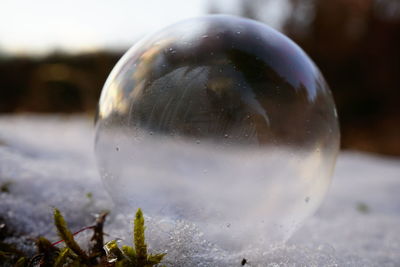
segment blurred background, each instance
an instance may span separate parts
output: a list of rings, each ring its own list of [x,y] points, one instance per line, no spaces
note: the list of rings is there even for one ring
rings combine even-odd
[[[94,114],[101,89],[109,73],[122,54],[139,39],[145,35],[182,19],[212,13],[232,14],[259,20],[286,34],[299,44],[318,65],[331,87],[338,109],[341,126],[343,148],[400,156],[400,0],[213,0],[148,0],[144,1],[136,0],[89,0],[81,1],[75,0],[63,1],[41,0],[34,1],[0,0],[0,114],[24,113],[28,112],[43,113],[85,113]]]

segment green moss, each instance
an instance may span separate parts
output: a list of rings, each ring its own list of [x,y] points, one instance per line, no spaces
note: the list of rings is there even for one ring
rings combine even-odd
[[[142,211],[138,208],[134,221],[134,227],[133,246],[125,246],[119,247],[117,241],[113,240],[104,244],[103,241],[103,227],[107,213],[103,213],[98,217],[94,226],[86,227],[74,234],[70,231],[64,218],[58,209],[54,209],[54,223],[61,240],[53,244],[48,240],[42,237],[36,241],[37,250],[37,254],[30,259],[24,256],[9,249],[6,251],[0,251],[0,257],[11,261],[18,254],[19,260],[14,261],[14,266],[25,267],[34,263],[42,267],[48,267],[52,266],[59,267],[63,266],[74,267],[78,266],[83,267],[144,267],[159,266],[165,254],[149,254],[147,250],[147,245],[145,241],[145,223]],[[93,233],[91,247],[88,251],[83,250],[75,240],[73,235],[88,229],[92,229]],[[54,245],[64,242],[65,246],[60,249]]]
[[[137,265],[140,266],[145,265],[147,260],[147,246],[145,242],[145,236],[144,231],[145,233],[144,220],[143,214],[140,208],[138,210],[135,217],[134,224],[134,242],[136,254],[137,261]]]
[[[108,261],[115,261],[117,265],[115,266],[128,267],[149,267],[154,266],[160,264],[163,258],[167,254],[149,254],[147,250],[147,245],[145,241],[145,226],[144,217],[141,209],[138,209],[134,220],[133,239],[133,247],[129,246],[123,246],[121,251],[117,245],[116,241],[111,241],[106,244],[106,248],[108,259]]]
[[[370,213],[370,207],[366,204],[362,202],[358,202],[360,203],[357,203],[356,207],[357,211],[359,211],[361,213],[366,214]]]
[[[1,184],[0,185],[0,192],[3,193],[10,193],[10,186],[14,183],[11,181],[6,181]]]
[[[68,248],[82,259],[82,262],[86,262],[88,261],[88,257],[84,250],[80,248],[78,244],[74,239],[73,235],[70,230],[69,230],[65,221],[63,217],[58,209],[54,209],[54,222],[60,237],[65,243]]]

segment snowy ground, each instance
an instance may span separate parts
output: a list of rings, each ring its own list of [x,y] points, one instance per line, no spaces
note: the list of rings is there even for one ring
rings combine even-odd
[[[162,248],[168,250],[167,262],[172,266],[240,266],[240,258],[245,257],[251,266],[400,266],[400,159],[383,157],[351,152],[342,152],[339,158],[331,189],[324,203],[315,216],[307,220],[305,224],[290,240],[285,246],[265,251],[244,252],[231,260],[222,252],[210,244],[194,245],[201,236],[191,225],[177,225],[174,229],[175,236],[157,236],[159,233],[147,233],[150,244],[157,250],[158,238],[165,241]],[[96,169],[93,154],[93,123],[88,117],[27,116],[0,116],[0,186],[7,184],[8,192],[0,192],[0,231],[12,229],[14,235],[5,239],[6,242],[18,244],[20,248],[29,252],[33,251],[33,238],[42,235],[57,241],[52,223],[52,207],[57,207],[62,211],[72,229],[77,230],[92,223],[93,215],[105,209],[113,209],[112,202],[104,190]],[[110,238],[121,238],[128,242],[129,225],[124,217],[114,210],[105,228]],[[78,238],[84,240],[85,232]],[[196,259],[190,258],[196,252]]]

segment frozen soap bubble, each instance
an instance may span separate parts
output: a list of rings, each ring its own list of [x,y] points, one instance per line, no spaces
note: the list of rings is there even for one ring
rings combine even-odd
[[[99,169],[106,188],[116,203],[133,214],[139,206],[148,215],[161,221],[184,222],[197,227],[207,241],[229,251],[236,251],[250,247],[280,243],[288,239],[304,220],[316,210],[327,192],[339,147],[339,133],[337,115],[330,91],[317,67],[299,47],[285,36],[263,24],[251,20],[230,16],[214,15],[184,21],[168,27],[138,42],[120,60],[107,79],[100,98],[96,129],[96,153]]]

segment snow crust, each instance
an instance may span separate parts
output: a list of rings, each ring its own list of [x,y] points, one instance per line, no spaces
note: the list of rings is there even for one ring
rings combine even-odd
[[[255,248],[232,255],[206,240],[201,232],[193,225],[178,221],[161,221],[146,217],[147,237],[151,250],[158,252],[167,251],[166,263],[171,266],[241,266],[242,259],[246,258],[248,266],[400,266],[400,159],[352,152],[342,152],[339,157],[332,185],[327,197],[318,212],[304,224],[284,246],[267,248]],[[105,227],[109,239],[120,238],[122,243],[130,243],[132,214],[123,214],[114,207],[102,184],[94,161],[93,146],[94,127],[91,118],[79,116],[61,116],[16,115],[0,117],[0,186],[9,182],[9,192],[0,192],[0,222],[4,223],[1,228],[12,229],[13,235],[3,241],[15,244],[29,253],[34,253],[34,237],[44,236],[53,241],[58,241],[52,221],[52,207],[60,208],[72,230],[77,230],[92,224],[95,215],[104,210],[111,210],[111,215]],[[92,233],[84,232],[77,237],[82,242]]]

